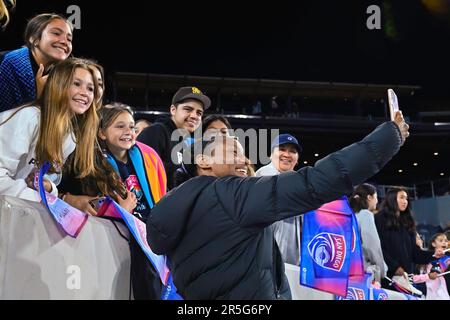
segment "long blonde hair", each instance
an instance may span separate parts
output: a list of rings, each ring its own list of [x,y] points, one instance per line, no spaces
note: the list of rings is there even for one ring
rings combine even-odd
[[[5,0],[0,0],[0,28],[4,28],[8,24],[10,19],[9,16],[9,10],[13,9],[15,6],[15,4],[16,0]],[[10,8],[8,10],[7,4],[6,6],[5,1],[7,1],[8,4]]]
[[[41,97],[37,102],[41,110],[39,133],[35,151],[37,164],[40,165],[47,161],[53,164],[53,171],[59,171],[63,164],[63,143],[68,134],[74,134],[77,145],[74,157],[74,166],[80,177],[84,177],[90,174],[95,174],[96,170],[94,163],[94,145],[96,138],[98,123],[97,107],[98,87],[97,80],[94,74],[94,70],[91,62],[85,59],[69,58],[61,62],[57,63],[49,75]],[[69,106],[70,101],[69,90],[73,82],[74,73],[77,68],[88,70],[92,76],[94,84],[94,99],[89,109],[83,114],[74,114]]]

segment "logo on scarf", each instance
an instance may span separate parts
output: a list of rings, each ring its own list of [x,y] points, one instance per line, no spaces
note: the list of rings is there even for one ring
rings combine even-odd
[[[337,301],[338,300],[365,300],[365,295],[364,290],[360,289],[361,288],[349,287],[347,291],[347,295],[344,299],[344,297],[338,297]]]
[[[308,246],[308,250],[310,255],[316,264],[324,268],[340,272],[343,266],[345,261],[346,251],[346,245],[344,236],[327,232],[323,232],[318,234],[309,242]]]

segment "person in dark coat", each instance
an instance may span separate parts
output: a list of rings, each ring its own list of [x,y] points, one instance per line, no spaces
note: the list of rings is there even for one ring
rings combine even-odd
[[[174,174],[179,164],[179,159],[176,154],[182,149],[176,150],[176,146],[180,144],[180,139],[187,143],[187,140],[201,124],[203,113],[210,106],[211,102],[209,98],[205,95],[196,87],[182,87],[173,96],[170,110],[171,116],[155,123],[143,130],[137,138],[137,140],[153,148],[158,154],[163,162],[167,176],[167,185],[168,191],[174,187]]]
[[[186,299],[268,299],[291,298],[290,291],[279,250],[274,243],[274,237],[270,225],[275,222],[310,211],[353,191],[353,187],[374,175],[395,155],[408,135],[408,126],[398,111],[395,121],[384,123],[361,141],[336,152],[317,162],[314,167],[305,167],[299,170],[272,176],[242,178],[237,176],[245,167],[245,159],[241,145],[231,137],[218,136],[212,141],[201,141],[194,144],[190,159],[195,165],[186,163],[187,155],[183,159],[183,173],[189,180],[171,191],[154,207],[147,220],[147,240],[154,253],[167,255],[174,281],[179,293]],[[199,142],[203,145],[203,152],[198,147]]]
[[[415,264],[428,264],[437,257],[433,257],[434,252],[422,250],[416,243],[416,227],[410,211],[407,190],[401,187],[397,187],[389,190],[382,204],[379,212],[375,216],[375,221],[380,240],[384,258],[388,268],[387,275],[390,279],[394,276],[404,276],[404,273],[413,274]],[[393,289],[388,279],[382,279],[381,283],[383,287]],[[439,250],[438,255],[443,256],[443,250]]]

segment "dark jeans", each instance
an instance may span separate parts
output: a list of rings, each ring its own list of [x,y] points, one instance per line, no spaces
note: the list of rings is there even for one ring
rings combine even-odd
[[[157,272],[132,235],[130,235],[130,244],[131,266],[131,277],[134,299],[137,300],[161,300],[162,284]]]

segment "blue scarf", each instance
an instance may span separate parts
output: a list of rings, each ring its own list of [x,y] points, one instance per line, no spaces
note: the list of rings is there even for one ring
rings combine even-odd
[[[2,112],[32,101],[36,99],[36,83],[30,59],[28,48],[24,47],[10,52],[6,54],[0,66],[0,112]]]

